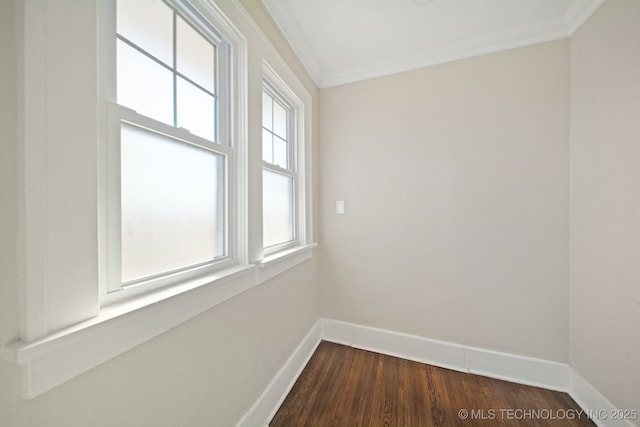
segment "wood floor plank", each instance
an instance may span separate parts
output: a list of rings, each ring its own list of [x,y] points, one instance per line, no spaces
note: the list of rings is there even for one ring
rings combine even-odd
[[[323,341],[319,346],[269,425],[273,427],[294,426],[378,426],[490,427],[494,426],[553,427],[591,427],[595,426],[567,394],[454,371]]]

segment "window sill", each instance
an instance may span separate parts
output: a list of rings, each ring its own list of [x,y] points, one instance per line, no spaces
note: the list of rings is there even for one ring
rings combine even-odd
[[[256,264],[259,268],[257,272],[258,278],[258,283],[262,283],[305,261],[312,257],[312,249],[318,246],[316,243],[309,244],[298,246],[269,255]]]
[[[179,285],[121,302],[102,307],[98,316],[51,334],[32,342],[15,342],[1,349],[1,358],[18,365],[23,369],[23,397],[31,399],[148,340],[273,277],[311,258],[315,244],[309,244],[275,254],[255,264],[235,266],[213,275],[192,280]]]
[[[275,253],[265,257],[256,264],[262,268],[268,267],[286,259],[298,257],[301,254],[308,254],[310,257],[311,250],[317,246],[317,242],[309,244],[298,246]]]

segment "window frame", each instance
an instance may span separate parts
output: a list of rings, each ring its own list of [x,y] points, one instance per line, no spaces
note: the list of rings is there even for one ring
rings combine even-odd
[[[299,247],[305,246],[308,242],[307,224],[311,222],[310,213],[306,208],[310,190],[306,178],[307,169],[306,158],[305,117],[305,103],[299,97],[268,63],[267,61],[263,61],[262,93],[267,92],[274,100],[286,106],[288,119],[287,128],[289,138],[288,161],[291,167],[287,169],[265,161],[262,151],[262,131],[260,139],[261,178],[266,170],[293,178],[292,188],[293,240],[266,247],[264,243],[264,228],[262,232],[262,243],[263,256],[267,262],[271,259],[276,259],[280,255],[289,253]],[[262,130],[262,111],[261,109],[260,120]],[[260,191],[264,195],[264,189]],[[264,200],[261,207],[264,208]]]
[[[299,209],[297,204],[299,180],[298,181],[297,143],[298,139],[296,121],[296,116],[300,113],[288,101],[285,97],[278,92],[267,80],[263,80],[263,97],[265,92],[272,98],[274,103],[278,103],[285,109],[287,118],[287,169],[281,166],[264,160],[264,152],[262,158],[262,171],[264,180],[264,172],[268,171],[283,176],[291,178],[292,185],[291,192],[291,206],[292,222],[291,227],[292,239],[269,246],[265,246],[263,241],[263,246],[264,254],[268,255],[282,251],[290,248],[299,245],[298,215]],[[267,129],[272,136],[276,135],[274,131]],[[263,216],[263,238],[264,240],[264,214]],[[263,210],[264,208],[264,186],[263,188]],[[262,126],[263,131],[265,130],[264,126]],[[264,140],[262,146],[264,148]]]
[[[246,90],[241,83],[247,80],[233,74],[238,72],[246,73],[245,58],[233,47],[240,42],[244,44],[246,40],[237,40],[239,32],[218,16],[219,11],[204,5],[197,7],[188,0],[162,0],[199,33],[208,35],[207,39],[215,45],[216,65],[216,107],[217,123],[214,141],[192,134],[188,130],[161,122],[117,103],[117,44],[121,37],[117,32],[116,9],[116,0],[109,0],[112,7],[105,24],[106,28],[103,62],[107,70],[102,80],[105,104],[104,139],[102,175],[104,186],[101,199],[104,211],[101,222],[100,293],[100,305],[106,306],[165,288],[175,286],[207,276],[216,277],[226,270],[248,263],[246,235],[248,217],[247,212],[247,172],[246,143],[243,114],[239,109],[244,107],[244,96]],[[160,134],[180,143],[185,143],[208,150],[224,158],[225,187],[224,192],[225,255],[203,263],[154,274],[140,279],[122,282],[121,223],[121,181],[120,134],[123,123]],[[174,60],[174,85],[178,75]],[[174,92],[173,107],[177,105]],[[174,109],[174,123],[177,114]]]

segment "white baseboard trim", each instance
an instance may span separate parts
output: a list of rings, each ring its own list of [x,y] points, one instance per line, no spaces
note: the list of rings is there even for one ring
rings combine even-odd
[[[267,426],[309,360],[321,340],[329,341],[353,347],[463,372],[467,372],[521,384],[534,386],[568,393],[599,427],[635,427],[632,422],[612,420],[611,415],[617,409],[592,386],[567,364],[474,347],[340,321],[328,319],[319,319],[315,324],[249,411],[238,422],[237,427]]]
[[[320,319],[323,340],[349,345],[353,347],[385,354],[458,371],[472,373],[517,383],[561,391],[568,391],[570,368],[567,364],[473,347],[386,330],[326,319]]]
[[[321,340],[321,331],[320,322],[317,321],[274,377],[265,390],[250,409],[239,421],[235,426],[242,427],[268,426],[269,422],[286,397],[304,368],[315,351],[317,346]]]
[[[589,416],[594,421],[598,427],[634,427],[638,425],[628,419],[614,419],[614,415],[622,415],[622,418],[629,417],[629,414],[625,414],[623,410],[618,409],[594,387],[585,379],[572,368],[570,378],[569,394],[574,400]]]

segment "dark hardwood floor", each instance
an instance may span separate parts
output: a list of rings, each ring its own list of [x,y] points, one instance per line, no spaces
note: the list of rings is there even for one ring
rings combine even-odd
[[[323,341],[319,346],[271,422],[270,427],[289,426],[527,426],[595,426],[567,394],[454,371]]]

